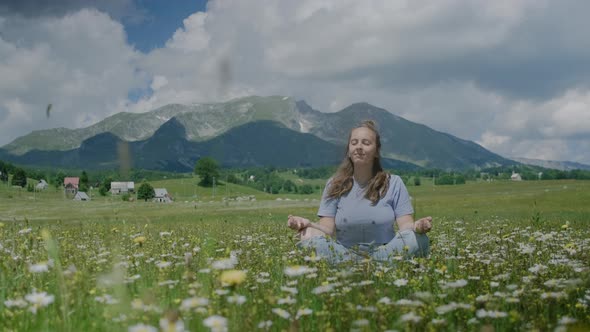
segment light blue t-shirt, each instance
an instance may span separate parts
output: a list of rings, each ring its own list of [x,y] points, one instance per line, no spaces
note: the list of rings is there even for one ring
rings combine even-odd
[[[395,218],[414,213],[408,192],[401,178],[396,175],[390,175],[389,187],[385,196],[374,205],[364,197],[365,192],[355,180],[351,191],[347,194],[335,199],[328,199],[327,196],[332,179],[328,180],[324,190],[318,213],[318,217],[335,217],[336,233],[336,239],[343,245],[349,248],[356,245],[372,243],[376,245],[386,244],[395,237],[394,224]]]

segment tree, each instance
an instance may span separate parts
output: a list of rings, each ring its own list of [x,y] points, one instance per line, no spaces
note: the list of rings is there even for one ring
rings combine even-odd
[[[295,192],[297,191],[297,187],[296,187],[295,183],[290,180],[286,180],[283,184],[283,190],[286,192],[290,193]]]
[[[305,185],[300,186],[299,191],[299,193],[304,194],[312,194],[314,191],[312,186],[308,184],[303,184]]]
[[[60,171],[54,176],[53,183],[56,189],[63,185],[64,180],[66,176],[64,172]]]
[[[214,178],[219,178],[219,166],[216,160],[210,157],[203,157],[197,161],[194,171],[201,179],[199,185],[206,187],[211,187],[213,184]]]
[[[140,186],[137,193],[137,198],[139,199],[143,199],[146,201],[155,197],[155,192],[153,186],[146,182],[143,182]]]
[[[84,192],[88,191],[89,187],[89,181],[87,173],[84,171],[83,171],[80,177],[79,182],[79,191],[83,191]]]
[[[414,185],[416,186],[420,186],[421,184],[421,180],[419,176],[414,176]]]
[[[101,183],[99,187],[99,191],[100,195],[105,196],[110,191],[111,187],[112,178],[110,177],[106,177]]]
[[[27,177],[25,171],[21,168],[16,168],[13,175],[11,182],[11,185],[23,187],[23,188],[26,186],[27,182]]]
[[[8,169],[4,163],[0,161],[0,181],[5,183],[8,182]]]

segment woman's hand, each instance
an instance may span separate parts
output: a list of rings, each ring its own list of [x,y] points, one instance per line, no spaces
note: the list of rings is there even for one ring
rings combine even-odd
[[[288,217],[288,227],[296,231],[300,231],[310,226],[311,222],[307,219],[302,217],[290,215]]]
[[[425,233],[429,232],[432,228],[432,218],[433,217],[429,216],[420,219],[414,222],[414,232],[419,233]]]

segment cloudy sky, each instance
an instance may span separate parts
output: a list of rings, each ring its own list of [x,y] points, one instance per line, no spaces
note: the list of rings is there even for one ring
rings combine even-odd
[[[144,112],[171,103],[217,102],[248,95],[283,95],[305,100],[316,109],[326,112],[337,111],[355,102],[368,102],[405,118],[480,144],[490,150],[505,156],[577,161],[590,164],[590,40],[589,1],[499,0],[381,0],[305,0],[291,1],[269,0],[173,0],[1,0],[0,5],[0,146],[34,130],[61,127],[75,128],[87,126],[117,112]],[[53,105],[50,118],[45,112],[49,102]]]

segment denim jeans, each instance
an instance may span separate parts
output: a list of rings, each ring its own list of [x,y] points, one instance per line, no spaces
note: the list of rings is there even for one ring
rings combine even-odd
[[[417,257],[426,257],[429,253],[429,238],[424,234],[420,234],[410,230],[405,230],[396,233],[395,237],[387,244],[364,243],[351,248],[347,248],[334,239],[324,236],[315,236],[305,240],[300,241],[297,246],[302,249],[311,249],[315,250],[317,256],[322,258],[333,264],[350,261],[360,261],[366,258],[370,258],[376,261],[386,262],[391,261],[393,257],[401,255],[406,258]]]

